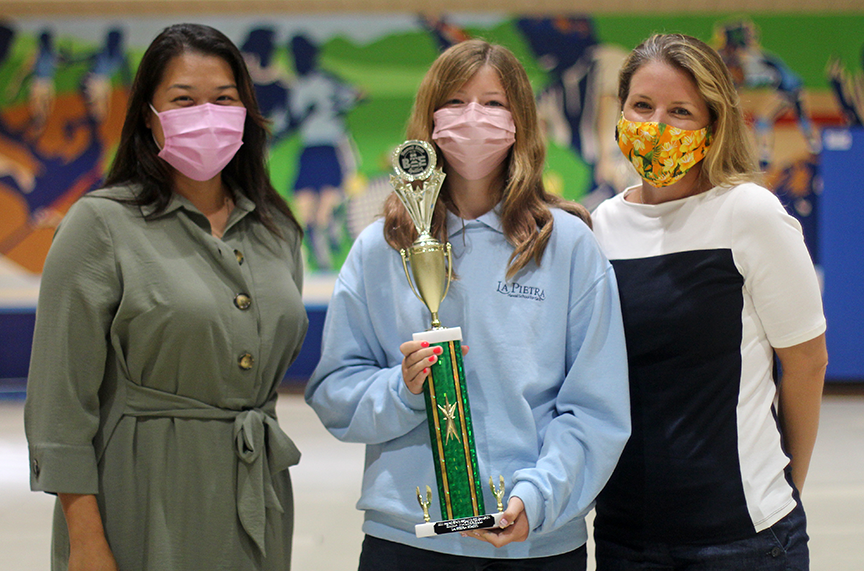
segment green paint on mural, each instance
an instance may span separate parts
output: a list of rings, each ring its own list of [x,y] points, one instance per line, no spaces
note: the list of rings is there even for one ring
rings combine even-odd
[[[362,43],[337,35],[320,44],[320,68],[357,88],[362,98],[344,117],[356,154],[356,179],[379,184],[389,171],[391,150],[405,139],[405,127],[418,86],[439,52],[434,35],[417,27]],[[864,44],[864,13],[802,15],[798,14],[693,14],[630,14],[590,16],[599,41],[629,50],[654,32],[679,32],[691,34],[717,47],[719,26],[746,18],[759,30],[757,48],[768,58],[775,58],[795,77],[800,78],[807,95],[821,95],[822,115],[841,117],[833,107],[825,69],[830,57],[837,57],[849,72],[861,73]],[[18,32],[4,62],[0,62],[0,109],[26,118],[31,71],[38,53],[39,26],[28,32]],[[44,29],[55,29],[54,45],[58,55],[54,84],[56,95],[80,95],[94,55],[103,47],[104,31],[87,36],[70,36],[46,20]],[[592,187],[592,168],[568,146],[550,143],[544,177],[550,191],[577,201]],[[491,25],[467,27],[465,33],[507,46],[523,64],[536,94],[542,92],[554,80],[537,59],[516,24],[518,19],[503,17]],[[273,184],[290,202],[302,143],[297,130],[281,134],[270,150],[269,167]],[[288,90],[295,71],[289,43],[283,40],[275,48],[272,67],[283,70]],[[137,68],[146,46],[125,46],[130,74]],[[334,255],[337,263],[343,259],[351,244],[344,240],[342,249]],[[103,150],[99,163],[108,166],[114,149]],[[111,78],[115,86],[130,79],[120,71]],[[559,135],[570,126],[557,124]],[[349,174],[349,183],[363,190]],[[273,27],[278,28],[279,20],[274,18]]]
[[[571,200],[579,200],[584,196],[591,180],[591,168],[576,154],[568,147],[562,147],[554,143],[549,143],[547,151],[547,167],[544,173],[544,178],[549,192],[560,193],[565,198]]]
[[[298,136],[293,136],[282,140],[271,147],[268,162],[272,184],[281,195],[287,199],[291,200],[294,180],[296,176],[296,158],[299,153],[301,142]]]
[[[827,89],[828,85],[825,77],[825,66],[830,55],[837,55],[848,65],[860,70],[862,48],[864,44],[864,14],[797,15],[736,14],[688,15],[678,16],[669,14],[621,15],[598,15],[593,18],[598,37],[604,42],[615,43],[629,50],[654,33],[683,33],[697,37],[716,47],[715,26],[725,22],[732,22],[745,18],[753,22],[759,30],[759,43],[764,51],[779,58],[797,75],[803,80],[805,87],[812,89]]]

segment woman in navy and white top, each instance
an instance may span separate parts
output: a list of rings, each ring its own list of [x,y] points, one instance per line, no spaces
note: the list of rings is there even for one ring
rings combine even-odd
[[[713,48],[692,37],[672,34],[652,36],[633,51],[620,72],[619,92],[622,114],[616,134],[621,148],[641,174],[644,182],[603,203],[594,214],[595,234],[614,267],[619,284],[627,343],[632,405],[632,435],[613,476],[597,500],[596,530],[598,570],[639,569],[808,569],[806,523],[798,493],[804,483],[817,432],[821,392],[827,360],[824,337],[825,325],[817,279],[798,225],[772,193],[758,184],[760,178],[730,74]],[[782,374],[776,377],[773,355],[777,354]]]

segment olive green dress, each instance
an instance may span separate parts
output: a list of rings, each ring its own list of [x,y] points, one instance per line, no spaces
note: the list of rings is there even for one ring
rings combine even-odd
[[[285,239],[275,236],[249,214],[256,206],[239,193],[222,240],[211,236],[208,219],[182,196],[175,195],[165,212],[145,219],[153,210],[122,203],[134,195],[132,187],[97,190],[79,199],[61,223],[45,264],[39,299],[25,413],[32,489],[53,493],[96,494],[109,543],[122,571],[289,569],[293,526],[293,501],[288,467],[298,462],[300,453],[275,420],[276,389],[303,342],[308,323],[301,297],[302,273],[299,231],[281,214],[274,215]],[[65,520],[58,503],[54,517],[52,569],[66,569],[69,549]]]

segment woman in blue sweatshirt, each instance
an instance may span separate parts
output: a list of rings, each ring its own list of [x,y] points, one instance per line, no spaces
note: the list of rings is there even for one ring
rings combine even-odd
[[[365,511],[363,550],[359,569],[470,569],[497,561],[496,569],[585,569],[586,516],[612,471],[630,432],[626,356],[615,273],[594,240],[584,209],[546,193],[541,180],[546,149],[539,133],[533,94],[523,67],[507,49],[474,39],[451,47],[435,61],[421,84],[407,130],[408,137],[434,143],[447,174],[432,222],[433,237],[452,244],[455,279],[439,312],[443,324],[462,327],[463,339],[472,346],[464,361],[480,474],[503,475],[509,495],[500,528],[426,538],[415,537],[414,525],[422,520],[414,486],[436,481],[422,389],[437,349],[409,338],[428,326],[428,311],[410,292],[398,250],[409,247],[418,235],[395,195],[385,205],[385,217],[369,226],[358,238],[338,277],[328,310],[321,361],[308,385],[305,397],[329,430],[342,441],[366,443],[366,466],[358,508]],[[490,489],[486,489],[485,504],[496,505]]]

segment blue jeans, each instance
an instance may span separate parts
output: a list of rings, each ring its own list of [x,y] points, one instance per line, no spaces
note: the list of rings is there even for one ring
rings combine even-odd
[[[420,549],[402,544],[380,539],[367,535],[364,539],[360,558],[359,571],[536,571],[585,571],[587,567],[587,551],[585,545],[570,552],[555,556],[523,559],[492,559],[453,555]]]
[[[681,545],[652,542],[634,542],[622,543],[597,539],[596,544],[597,571],[809,571],[808,536],[806,530],[806,517],[799,499],[796,508],[773,526],[749,538],[722,544],[696,545]]]

